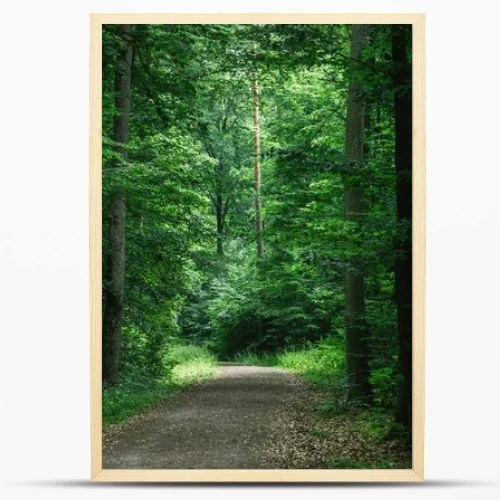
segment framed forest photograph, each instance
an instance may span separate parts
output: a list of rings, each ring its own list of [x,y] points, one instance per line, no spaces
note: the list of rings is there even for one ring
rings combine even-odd
[[[424,407],[425,192],[425,55],[423,14],[91,14],[90,19],[90,172],[91,478],[96,481],[259,482],[423,481]]]

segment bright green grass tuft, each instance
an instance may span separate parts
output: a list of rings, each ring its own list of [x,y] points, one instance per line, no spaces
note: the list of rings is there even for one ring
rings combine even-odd
[[[276,354],[265,354],[257,355],[253,353],[243,353],[236,356],[236,361],[240,363],[264,366],[274,366],[281,367],[302,375],[306,380],[324,389],[333,388],[337,388],[342,385],[345,378],[345,357],[343,347],[331,340],[326,340],[320,344],[310,345],[295,349],[288,349]]]
[[[344,354],[337,346],[329,344],[323,344],[299,350],[288,350],[281,353],[277,356],[277,365],[303,375],[306,380],[314,384],[325,387],[339,384],[340,379],[344,377]]]
[[[200,359],[198,360],[188,361],[178,365],[173,368],[171,376],[172,382],[180,387],[184,387],[189,385],[213,378],[216,374],[217,368],[214,362],[208,359]]]

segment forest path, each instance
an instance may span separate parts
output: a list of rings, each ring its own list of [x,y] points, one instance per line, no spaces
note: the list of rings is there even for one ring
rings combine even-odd
[[[312,467],[316,465],[307,463],[307,452],[295,449],[301,443],[294,439],[293,459],[287,456],[291,434],[295,434],[299,428],[306,429],[308,425],[300,421],[308,394],[312,389],[295,375],[276,368],[236,365],[220,366],[217,378],[188,389],[124,424],[112,429],[104,435],[103,468],[228,469],[267,468],[281,468],[295,462],[298,453],[302,467]]]

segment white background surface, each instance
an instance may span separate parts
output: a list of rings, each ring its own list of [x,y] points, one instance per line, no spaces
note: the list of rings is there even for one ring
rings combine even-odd
[[[499,106],[500,75],[498,2],[477,1],[283,1],[153,1],[13,0],[2,5],[0,103],[1,130],[0,167],[0,403],[0,474],[6,498],[58,499],[63,498],[156,498],[194,496],[249,499],[256,496],[294,499],[313,494],[316,498],[386,498],[500,499],[499,378],[500,355],[499,298],[500,221]],[[203,12],[427,12],[428,128],[428,227],[426,469],[427,484],[412,486],[317,486],[310,490],[299,487],[247,487],[111,486],[86,484],[89,476],[88,234],[88,12]]]

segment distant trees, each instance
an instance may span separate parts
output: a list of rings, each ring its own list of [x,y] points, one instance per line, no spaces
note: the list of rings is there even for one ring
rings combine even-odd
[[[242,108],[240,95],[243,90],[238,85],[232,86],[232,91],[230,95],[223,95],[228,89],[221,89],[214,84],[214,88],[204,90],[207,94],[202,101],[197,134],[206,152],[213,160],[213,170],[206,183],[207,191],[213,206],[215,218],[216,240],[215,244],[217,254],[221,257],[224,253],[224,243],[227,239],[227,226],[231,211],[237,203],[242,182],[241,173],[243,158],[251,152],[251,146],[244,143],[244,122],[241,117],[246,113]]]
[[[216,251],[219,256],[224,255],[224,245],[225,229],[228,212],[232,198],[234,194],[231,189],[233,181],[230,176],[231,165],[229,163],[230,159],[224,153],[224,148],[220,148],[220,137],[228,133],[228,129],[229,109],[219,109],[217,115],[211,117],[214,121],[212,125],[217,134],[217,138],[213,138],[210,133],[208,124],[204,124],[205,126],[201,133],[205,148],[208,153],[214,160],[214,167],[209,183],[209,195],[215,211],[216,239]]]

